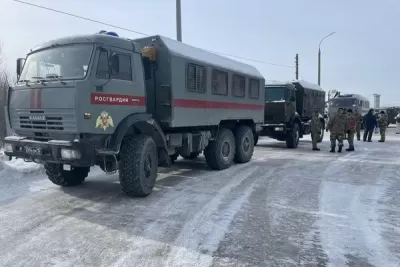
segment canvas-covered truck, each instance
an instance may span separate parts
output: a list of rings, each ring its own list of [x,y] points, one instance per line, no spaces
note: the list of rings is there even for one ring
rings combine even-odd
[[[310,122],[312,114],[315,108],[319,110],[322,129],[318,138],[318,142],[322,141],[324,134],[325,123],[324,119],[325,97],[325,92],[317,85],[300,80],[290,82],[277,82],[266,84],[265,89],[265,100],[264,123],[261,127],[261,131],[256,135],[256,144],[259,136],[266,136],[281,141],[285,141],[288,148],[297,148],[300,139],[305,135],[310,134]]]
[[[192,159],[203,153],[209,168],[216,170],[227,169],[233,162],[244,163],[251,160],[254,148],[254,135],[263,121],[264,100],[263,95],[264,79],[258,70],[251,66],[160,36],[154,36],[133,40],[121,38],[111,32],[62,38],[48,42],[30,51],[26,58],[17,60],[18,83],[9,91],[8,116],[14,135],[5,138],[5,155],[16,157],[43,164],[49,179],[55,184],[62,186],[80,185],[88,175],[90,167],[97,165],[107,173],[119,172],[119,180],[123,191],[131,196],[144,197],[150,194],[155,184],[158,166],[168,166],[178,155]]]

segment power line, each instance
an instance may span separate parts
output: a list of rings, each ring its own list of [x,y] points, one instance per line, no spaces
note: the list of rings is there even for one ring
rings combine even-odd
[[[122,30],[127,31],[141,35],[148,36],[150,35],[137,31],[115,25],[110,24],[96,20],[81,16],[66,12],[54,9],[39,5],[30,3],[28,2],[17,0],[12,0],[12,1],[28,5],[42,9],[66,15],[81,19],[104,25],[107,26],[117,28]]]
[[[86,17],[70,13],[55,9],[40,5],[31,3],[25,1],[17,0],[11,0],[18,3],[27,5],[42,9],[53,12],[58,13],[69,16],[84,20],[103,25],[115,28],[126,31],[145,36],[149,36],[151,35],[141,32],[137,31],[123,27],[111,24],[96,20]],[[225,53],[218,52],[210,50],[207,50],[203,49],[206,51],[217,54],[223,55],[240,59],[244,60],[251,61],[263,64],[275,66],[289,68],[295,68],[292,66],[286,65],[273,63],[244,57],[234,55]]]

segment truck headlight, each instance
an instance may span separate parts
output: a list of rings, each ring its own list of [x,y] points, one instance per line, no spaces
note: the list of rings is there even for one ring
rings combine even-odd
[[[79,151],[70,149],[66,149],[62,148],[61,151],[61,157],[65,159],[79,159],[81,157],[81,153]]]
[[[12,144],[8,143],[5,143],[4,146],[4,151],[7,152],[11,152],[9,153],[13,152],[13,148]]]

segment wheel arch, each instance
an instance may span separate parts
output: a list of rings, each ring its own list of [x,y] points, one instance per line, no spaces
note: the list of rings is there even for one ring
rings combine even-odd
[[[302,134],[304,130],[303,127],[303,125],[301,121],[300,117],[297,112],[291,117],[288,127],[289,126],[291,129],[296,122],[299,126],[299,133],[302,138],[303,134]]]
[[[254,135],[256,134],[256,124],[253,119],[239,119],[237,120],[224,120],[220,122],[219,127],[223,127],[231,130],[235,133],[238,128],[243,125],[247,126],[251,128]]]
[[[157,122],[152,118],[151,114],[143,113],[136,113],[128,116],[123,120],[119,123],[115,131],[111,137],[110,146],[114,151],[119,152],[124,139],[128,136],[136,134],[142,134],[147,135],[152,137],[156,144],[158,149],[165,149],[167,152],[167,145],[165,136],[161,128]]]

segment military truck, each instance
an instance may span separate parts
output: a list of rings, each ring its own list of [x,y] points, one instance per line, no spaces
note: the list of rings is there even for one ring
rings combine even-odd
[[[322,129],[319,135],[318,142],[322,141],[324,134],[325,122],[324,118],[325,100],[325,92],[317,85],[300,80],[284,83],[275,82],[265,85],[265,98],[264,123],[261,127],[261,131],[257,133],[256,144],[258,140],[258,136],[266,136],[281,141],[285,141],[287,148],[298,148],[299,139],[305,135],[310,134],[310,122],[314,108],[317,108],[320,114],[321,127]]]
[[[334,116],[339,108],[346,109],[357,109],[357,113],[358,112],[363,116],[368,113],[368,112],[370,108],[370,104],[369,100],[365,97],[361,95],[357,94],[340,94],[340,93],[335,97],[330,100],[330,102],[328,112],[328,116],[330,117]]]
[[[256,68],[158,35],[134,40],[120,38],[116,33],[104,32],[96,34],[68,37],[50,41],[31,50],[25,59],[17,59],[18,82],[9,92],[8,116],[15,135],[5,137],[5,155],[16,157],[43,164],[50,181],[59,186],[73,186],[81,184],[88,175],[90,167],[97,165],[107,173],[119,172],[119,179],[122,190],[130,196],[144,197],[150,194],[155,184],[158,166],[169,166],[178,155],[192,159],[203,152],[208,166],[214,170],[227,169],[233,162],[244,163],[251,160],[254,148],[254,134],[263,120],[264,98],[260,96],[265,82],[263,77]]]

